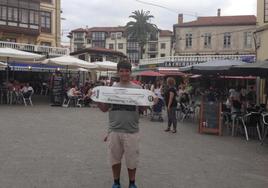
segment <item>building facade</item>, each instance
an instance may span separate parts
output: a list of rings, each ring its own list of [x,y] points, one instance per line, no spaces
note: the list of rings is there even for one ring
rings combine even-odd
[[[189,22],[183,22],[183,15],[179,13],[178,19],[178,23],[174,25],[175,47],[175,55],[221,55],[226,54],[230,55],[249,54],[255,54],[255,48],[253,34],[256,28],[256,18],[254,15],[232,16],[221,16],[220,9],[218,9],[217,16],[203,17],[198,17],[197,20]]]
[[[257,59],[262,61],[264,60],[268,60],[268,55],[267,51],[268,47],[268,0],[257,0],[257,29],[255,33],[256,39],[257,39],[256,43],[257,53]]]
[[[133,64],[137,64],[139,61],[139,49],[140,51],[139,45],[136,41],[130,38],[126,35],[126,31],[125,27],[93,27],[91,28],[87,28],[85,29],[81,28],[73,30],[69,34],[71,50],[73,52],[78,51],[85,48],[104,48],[116,51],[125,54],[128,58]],[[144,58],[150,58],[170,56],[172,47],[172,40],[173,32],[166,30],[159,30],[156,36],[150,36],[148,41],[144,48],[143,55]]]
[[[61,37],[60,33],[61,29],[61,17],[60,19],[61,10],[60,6],[61,0],[0,0],[0,41],[29,44],[47,46],[56,47],[60,46]]]

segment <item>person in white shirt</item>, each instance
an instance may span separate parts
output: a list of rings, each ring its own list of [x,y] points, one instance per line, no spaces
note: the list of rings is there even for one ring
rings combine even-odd
[[[32,94],[33,94],[34,90],[32,87],[32,85],[31,87],[29,83],[26,83],[25,85],[21,90],[23,96],[27,98],[28,97]]]

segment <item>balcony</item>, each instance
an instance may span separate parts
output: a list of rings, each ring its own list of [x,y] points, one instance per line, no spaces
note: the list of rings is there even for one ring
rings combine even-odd
[[[79,43],[85,43],[85,39],[83,38],[74,38],[74,42]]]
[[[58,56],[69,55],[69,49],[67,48],[52,47],[46,46],[34,45],[30,44],[18,43],[10,42],[0,41],[0,48],[6,48],[4,47],[11,48],[25,51],[39,53],[41,54],[45,54],[49,56],[50,57],[54,57]]]
[[[257,59],[256,58],[255,54],[249,54],[247,55],[198,55],[176,56],[162,57],[158,58],[142,59],[140,61],[140,65],[142,66],[149,65],[158,64],[161,66],[186,66],[198,63],[202,63],[207,61],[216,60],[225,60],[223,59],[239,60],[249,62],[253,62]]]

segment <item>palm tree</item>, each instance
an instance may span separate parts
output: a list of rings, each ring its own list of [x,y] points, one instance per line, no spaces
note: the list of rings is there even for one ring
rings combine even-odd
[[[130,21],[126,24],[126,28],[127,36],[132,39],[133,39],[138,42],[140,49],[140,57],[142,60],[143,49],[147,41],[150,34],[156,34],[158,30],[156,25],[151,23],[149,23],[151,18],[154,18],[154,16],[150,15],[150,11],[145,11],[141,10],[141,11],[138,10],[131,13],[133,14],[128,17],[135,19],[134,20],[136,21]]]

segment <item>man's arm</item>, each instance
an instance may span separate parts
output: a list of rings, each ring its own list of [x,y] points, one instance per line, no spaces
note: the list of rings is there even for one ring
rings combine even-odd
[[[107,112],[108,111],[110,106],[108,104],[104,103],[97,103],[98,108],[103,112]]]

